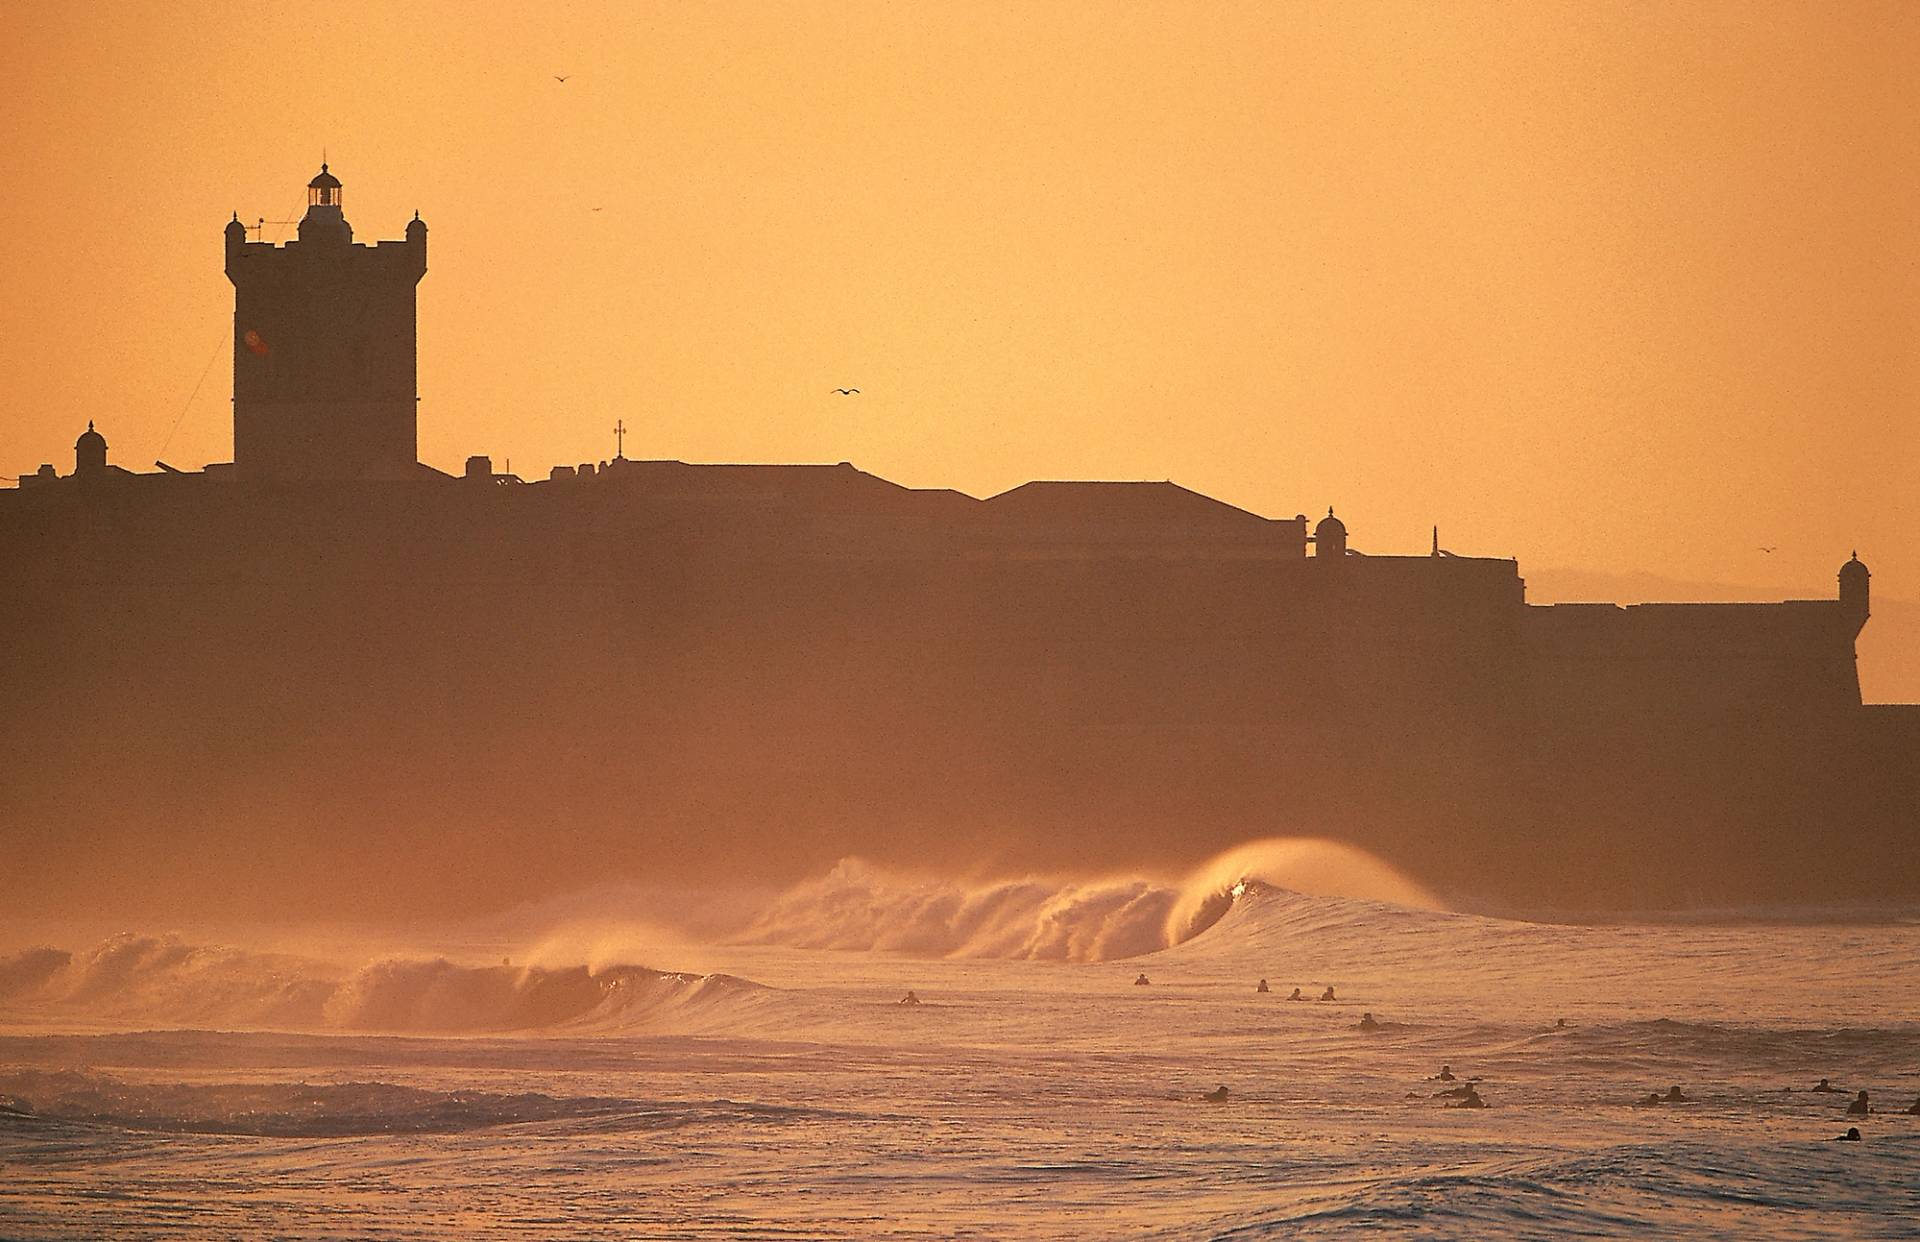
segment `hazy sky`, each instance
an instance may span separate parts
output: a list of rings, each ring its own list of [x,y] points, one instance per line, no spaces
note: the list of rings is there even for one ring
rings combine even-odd
[[[1033,477],[1169,478],[1271,516],[1338,506],[1366,551],[1421,551],[1435,521],[1449,547],[1552,566],[1825,595],[1853,547],[1874,567],[1876,598],[1920,595],[1920,90],[1920,4],[857,4],[541,5],[507,15],[476,4],[59,4],[12,1],[0,10],[1,370],[7,381],[0,474],[71,462],[71,442],[91,417],[127,466],[230,459],[230,287],[222,273],[222,228],[232,210],[284,236],[325,149],[360,241],[398,236],[416,208],[431,227],[429,272],[420,288],[421,455],[446,469],[481,451],[525,474],[611,453],[615,418],[630,426],[627,454],[702,460],[848,460],[898,481],[990,494]],[[1908,644],[1865,650],[1871,691],[1920,698],[1920,658]]]

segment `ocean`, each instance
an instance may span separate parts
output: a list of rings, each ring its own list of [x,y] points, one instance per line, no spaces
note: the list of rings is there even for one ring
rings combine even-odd
[[[0,960],[0,1238],[983,1238],[1654,1237],[1920,1237],[1920,923],[1734,919],[1570,925],[1498,919],[1238,881],[1200,893],[1143,881],[967,885],[906,882],[846,867],[703,942],[659,933],[575,928],[537,945],[475,942],[365,959],[128,933],[76,948],[24,944]],[[1486,1108],[1449,1107],[1469,1081]],[[1861,1089],[1874,1113],[1846,1115]],[[1644,1103],[1677,1085],[1684,1101]]]

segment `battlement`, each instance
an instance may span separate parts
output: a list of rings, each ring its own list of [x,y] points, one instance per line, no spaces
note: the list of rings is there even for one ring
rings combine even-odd
[[[395,276],[410,276],[416,284],[426,272],[426,242],[424,232],[416,238],[382,239],[372,243],[304,243],[296,238],[279,243],[245,240],[226,248],[226,274],[235,285],[252,280],[297,278],[312,275],[312,264],[327,264],[351,273],[371,272]]]

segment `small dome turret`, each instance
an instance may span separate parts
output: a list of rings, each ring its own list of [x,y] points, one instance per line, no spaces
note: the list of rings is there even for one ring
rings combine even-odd
[[[76,476],[106,469],[108,447],[105,438],[95,428],[91,419],[86,430],[75,442],[75,470]]]
[[[412,220],[406,225],[406,236],[409,241],[418,238],[424,238],[427,232],[427,227],[416,210]]]
[[[1314,541],[1316,548],[1316,557],[1344,557],[1347,549],[1347,529],[1342,521],[1335,516],[1331,506],[1326,516],[1315,525]]]

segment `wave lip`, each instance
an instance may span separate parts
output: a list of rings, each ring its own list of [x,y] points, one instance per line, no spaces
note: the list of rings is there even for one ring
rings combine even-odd
[[[799,948],[893,952],[917,956],[1072,961],[1096,961],[1148,952],[1163,946],[1166,920],[1177,894],[1142,879],[1069,883],[1032,878],[976,884],[899,876],[855,859],[845,859],[823,877],[788,890],[759,913],[737,940]]]
[[[1213,928],[1251,890],[1281,888],[1423,910],[1440,909],[1433,895],[1359,849],[1314,838],[1278,838],[1251,842],[1217,857],[1177,884],[1142,878],[1063,880],[1034,877],[977,883],[905,876],[845,858],[825,876],[793,887],[762,910],[737,939],[800,948],[894,952],[918,956],[1095,962],[1147,955],[1190,940]]]

